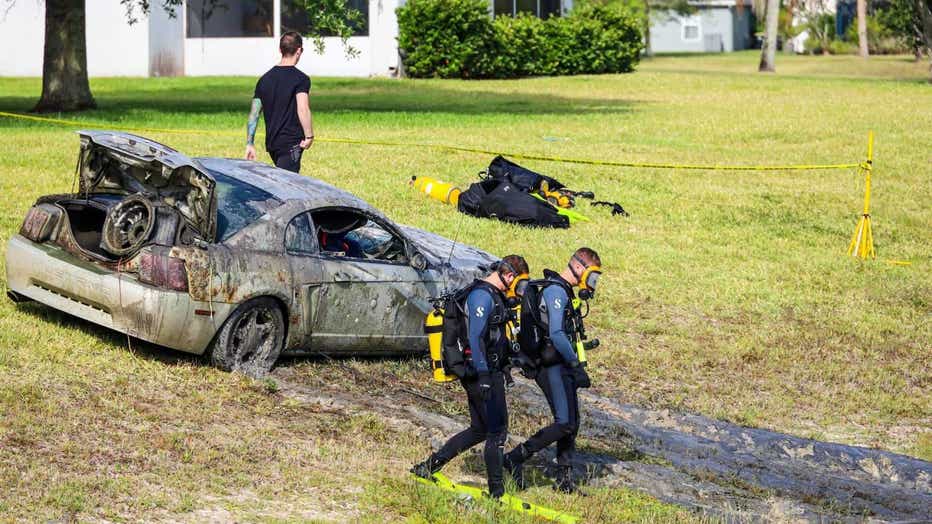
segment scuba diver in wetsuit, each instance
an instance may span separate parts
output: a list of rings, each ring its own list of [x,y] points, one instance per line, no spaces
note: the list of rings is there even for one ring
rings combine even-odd
[[[508,344],[504,327],[509,317],[504,294],[528,280],[518,278],[528,273],[528,265],[522,256],[510,255],[503,259],[494,272],[470,285],[465,302],[466,324],[470,357],[467,366],[472,371],[459,381],[466,392],[470,416],[470,426],[448,440],[441,449],[411,469],[412,473],[423,478],[429,478],[457,455],[485,440],[484,458],[486,465],[490,495],[496,499],[504,495],[503,466],[503,453],[507,435],[508,420],[503,369],[507,363]]]
[[[540,321],[546,328],[540,355],[540,367],[535,380],[545,395],[554,418],[552,423],[541,429],[527,440],[505,455],[504,466],[511,474],[518,488],[524,489],[523,464],[537,452],[556,442],[558,471],[555,488],[566,493],[577,492],[577,487],[573,480],[571,462],[575,449],[575,442],[579,427],[579,405],[576,388],[587,388],[591,386],[589,377],[580,361],[573,343],[578,334],[573,310],[574,286],[580,287],[580,298],[587,300],[592,297],[601,271],[601,260],[594,250],[582,247],[573,254],[567,266],[559,273],[544,269],[544,280],[539,302]]]

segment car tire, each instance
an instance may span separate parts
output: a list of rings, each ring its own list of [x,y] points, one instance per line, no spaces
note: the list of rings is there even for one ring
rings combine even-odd
[[[215,337],[210,349],[209,359],[213,365],[226,371],[237,371],[252,377],[260,377],[269,372],[278,358],[282,350],[285,328],[282,310],[276,300],[266,297],[262,297],[247,301],[239,306],[225,322]]]

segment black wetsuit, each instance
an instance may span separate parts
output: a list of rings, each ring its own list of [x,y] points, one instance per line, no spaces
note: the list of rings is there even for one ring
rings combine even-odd
[[[555,272],[545,269],[545,278],[554,282],[543,290],[541,300],[541,320],[547,322],[547,342],[555,361],[540,370],[535,380],[546,397],[553,417],[553,422],[539,430],[525,442],[508,453],[505,459],[514,464],[521,464],[536,453],[553,443],[557,443],[557,464],[563,467],[570,467],[580,422],[577,386],[573,370],[579,363],[572,342],[573,333],[568,331],[573,295],[572,287]]]
[[[499,290],[482,281],[477,281],[467,296],[466,303],[467,323],[472,366],[477,374],[460,380],[466,393],[470,414],[470,426],[448,440],[440,450],[427,460],[432,473],[439,470],[442,466],[467,449],[485,441],[484,456],[488,478],[489,491],[492,496],[500,496],[504,493],[503,472],[503,448],[507,438],[508,416],[505,395],[504,377],[502,367],[507,341],[504,330],[505,311],[504,298]],[[484,399],[480,390],[480,378],[486,374],[491,382],[491,398]]]

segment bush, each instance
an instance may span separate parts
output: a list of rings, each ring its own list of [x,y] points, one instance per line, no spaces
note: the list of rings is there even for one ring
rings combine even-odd
[[[867,16],[867,25],[868,49],[871,54],[894,54],[907,53],[911,51],[908,39],[898,35],[893,31],[882,25],[880,20],[874,16]],[[857,22],[855,19],[845,32],[845,40],[853,43],[857,46],[858,38]]]
[[[492,22],[488,14],[488,3],[483,0],[413,0],[397,10],[399,29],[399,44],[406,73],[413,77],[457,77],[468,78],[486,76],[482,61],[489,52],[484,48],[493,42],[494,34]]]
[[[630,72],[636,66],[642,46],[640,23],[630,12],[614,7],[599,5],[587,5],[577,8],[567,17],[552,17],[545,20],[526,14],[510,17],[502,16],[492,20],[488,13],[488,4],[483,0],[412,0],[398,9],[399,29],[399,44],[407,74],[413,77],[508,78],[531,76]]]

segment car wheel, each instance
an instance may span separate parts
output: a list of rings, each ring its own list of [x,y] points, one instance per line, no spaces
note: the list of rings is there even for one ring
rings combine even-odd
[[[210,353],[210,359],[213,365],[227,371],[238,371],[250,376],[257,377],[269,372],[281,353],[284,334],[284,323],[282,310],[274,299],[264,297],[251,300],[241,305],[231,314],[215,337]]]

